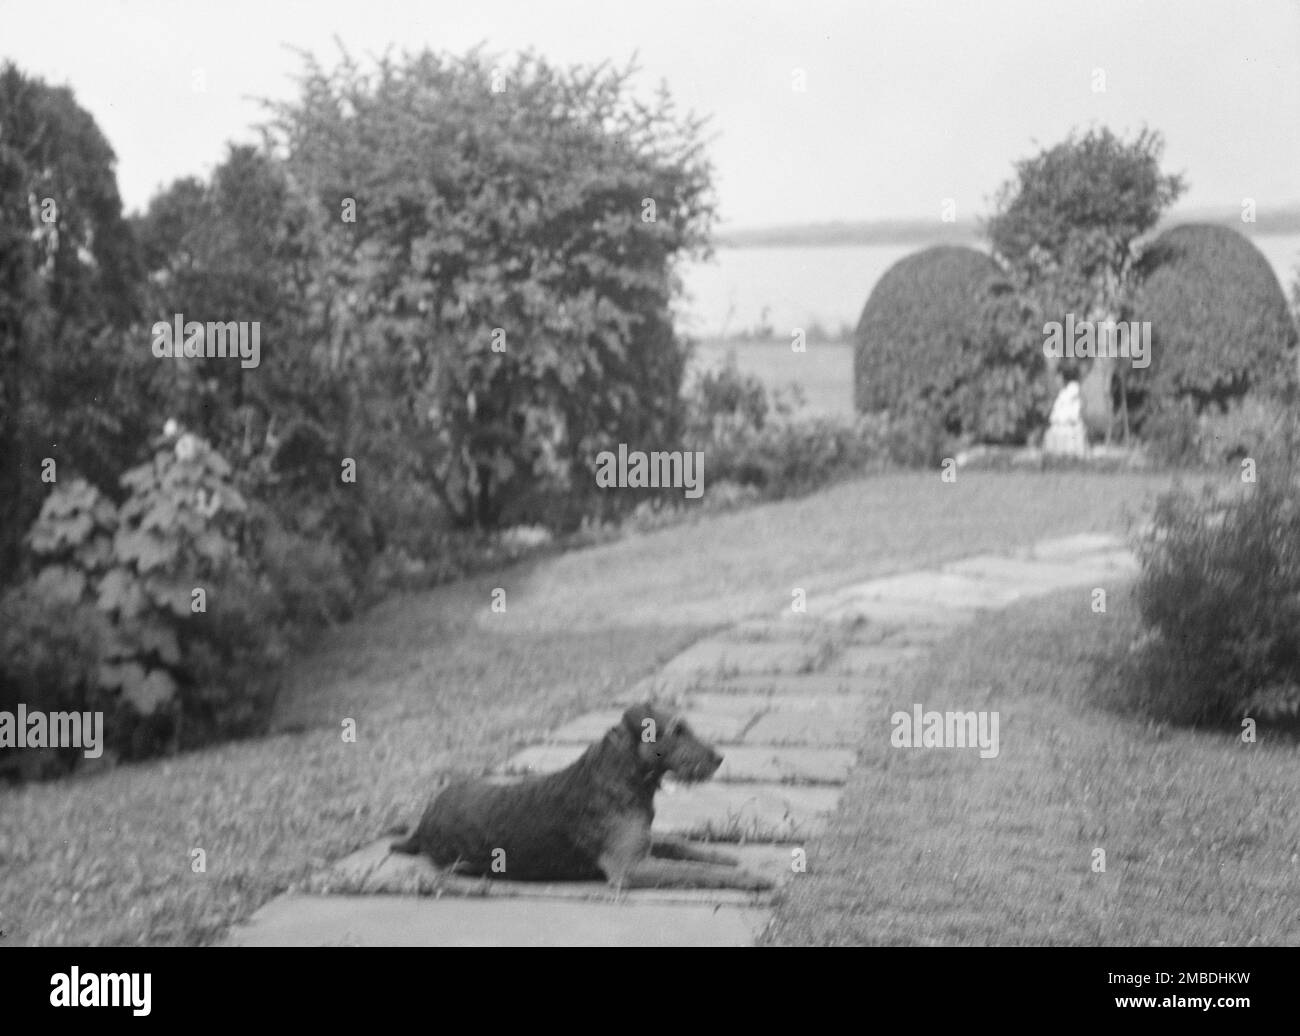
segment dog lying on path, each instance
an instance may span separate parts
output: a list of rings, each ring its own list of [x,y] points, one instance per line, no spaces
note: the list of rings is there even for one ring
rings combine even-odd
[[[430,804],[412,835],[391,847],[394,852],[428,855],[436,864],[462,874],[528,881],[607,880],[615,889],[661,887],[768,889],[773,883],[740,869],[736,858],[651,834],[654,796],[664,775],[670,772],[682,782],[698,782],[713,776],[723,757],[693,734],[681,717],[647,703],[630,707],[619,722],[565,770],[508,784],[468,781],[449,784]]]

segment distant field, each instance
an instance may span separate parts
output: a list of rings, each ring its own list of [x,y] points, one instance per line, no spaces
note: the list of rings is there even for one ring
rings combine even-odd
[[[852,416],[852,344],[845,342],[818,342],[810,339],[805,353],[793,353],[789,340],[728,340],[706,339],[697,346],[693,370],[716,369],[724,364],[728,353],[734,353],[739,369],[760,379],[770,391],[798,384],[803,391],[809,413]]]

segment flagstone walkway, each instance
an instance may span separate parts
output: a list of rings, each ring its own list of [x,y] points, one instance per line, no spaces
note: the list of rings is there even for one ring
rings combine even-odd
[[[446,877],[421,858],[389,854],[387,837],[338,862],[309,883],[310,892],[280,896],[227,936],[228,945],[750,945],[759,937],[771,917],[770,902],[782,883],[797,879],[800,854],[815,868],[813,837],[834,810],[863,739],[890,734],[887,688],[907,666],[981,611],[1072,586],[1107,586],[1136,572],[1136,560],[1114,536],[1082,534],[1038,543],[1013,555],[981,555],[943,566],[850,585],[828,596],[808,596],[806,612],[748,621],[692,646],[602,710],[578,717],[512,757],[500,769],[501,776],[561,769],[617,722],[625,705],[652,697],[678,704],[701,736],[713,741],[726,758],[712,781],[689,787],[668,785],[656,796],[656,830],[702,839],[723,839],[749,870],[770,875],[779,885],[775,893],[755,894],[729,890],[636,890],[617,899],[600,883],[541,884]]]

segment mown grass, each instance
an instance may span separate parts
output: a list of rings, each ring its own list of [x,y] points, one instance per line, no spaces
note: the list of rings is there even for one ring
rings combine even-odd
[[[787,608],[795,585],[813,594],[859,579],[1069,532],[1123,528],[1125,509],[1142,510],[1165,480],[1156,477],[961,473],[956,484],[942,484],[937,472],[912,472],[846,483],[809,497],[711,517],[388,601],[330,636],[293,664],[269,737],[43,785],[0,791],[0,944],[188,944],[212,941],[267,900],[398,823],[410,821],[441,778],[501,763],[517,745],[614,696],[711,628]],[[490,612],[491,590],[506,589],[506,614]],[[193,873],[191,851],[206,852],[206,873]],[[345,718],[357,722],[357,742],[341,740]]]
[[[809,846],[808,873],[791,882],[767,939],[775,944],[1110,945],[1300,945],[1300,751],[1293,738],[1263,729],[1257,744],[1242,743],[1239,731],[1209,732],[1163,727],[1111,708],[1122,699],[1112,684],[1113,660],[1128,648],[1138,615],[1129,592],[1111,588],[1106,614],[1093,614],[1087,588],[1012,607],[947,642],[881,696],[872,726],[862,731],[861,757],[836,814]],[[937,710],[998,710],[1001,748],[996,759],[982,760],[977,751],[891,748],[889,716],[914,704]],[[1095,849],[1105,850],[1105,873],[1092,871]]]

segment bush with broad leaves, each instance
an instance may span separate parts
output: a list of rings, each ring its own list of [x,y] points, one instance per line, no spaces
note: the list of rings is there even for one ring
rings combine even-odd
[[[244,547],[245,501],[233,483],[228,463],[197,436],[184,433],[173,443],[163,438],[152,458],[121,477],[127,496],[119,507],[81,478],[58,486],[46,500],[26,540],[41,566],[33,580],[8,595],[7,609],[24,600],[67,618],[31,635],[53,644],[76,633],[70,624],[87,622],[94,639],[83,654],[96,657],[94,670],[81,666],[37,680],[28,665],[28,692],[39,699],[79,700],[85,709],[101,709],[113,717],[105,736],[114,751],[129,757],[201,742],[216,734],[244,733],[254,725],[267,694],[270,666],[284,651],[275,595],[257,573]],[[7,672],[15,668],[6,653]]]

